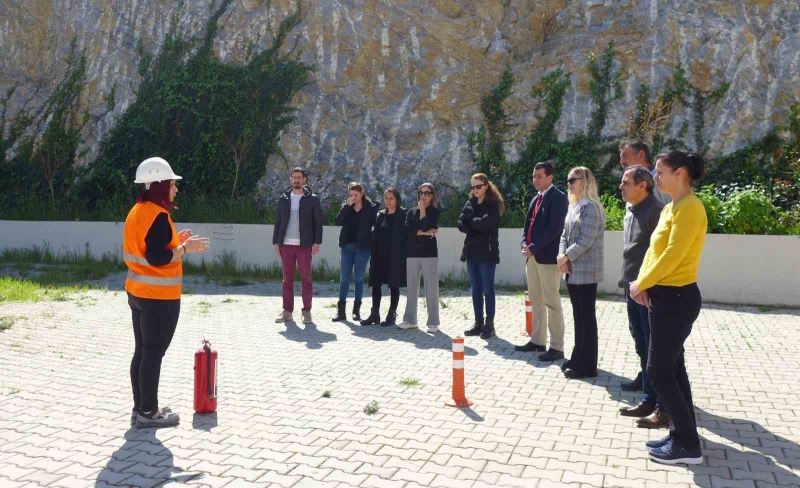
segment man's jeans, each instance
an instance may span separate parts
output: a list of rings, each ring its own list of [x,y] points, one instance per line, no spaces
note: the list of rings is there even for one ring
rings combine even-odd
[[[630,296],[629,290],[626,288],[625,293],[630,332],[635,342],[635,350],[640,359],[640,364],[642,376],[642,383],[644,395],[642,401],[651,405],[657,405],[657,397],[646,371],[650,334],[650,326],[648,314],[648,308],[635,302]]]
[[[349,289],[351,278],[355,281],[355,299],[358,303],[362,300],[365,271],[370,258],[370,249],[359,249],[356,244],[350,243],[341,248],[339,300],[345,302]]]

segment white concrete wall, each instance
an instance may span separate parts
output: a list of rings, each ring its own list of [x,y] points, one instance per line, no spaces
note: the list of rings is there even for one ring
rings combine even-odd
[[[711,234],[707,238],[698,282],[705,300],[726,303],[800,306],[800,239],[796,236],[752,236]],[[83,252],[87,247],[93,255],[100,256],[107,252],[119,254],[122,244],[122,223],[98,222],[52,222],[0,221],[0,250],[11,248],[28,248],[47,245],[54,252]],[[178,229],[190,228],[194,233],[211,237],[212,247],[207,259],[226,253],[234,253],[240,262],[263,266],[275,262],[276,258],[271,247],[272,225],[220,224],[188,224],[177,224]],[[501,262],[496,273],[497,282],[524,285],[524,260],[518,250],[521,231],[516,229],[502,229],[500,233]],[[622,237],[620,232],[605,232],[605,278],[598,288],[605,293],[620,293],[617,282],[621,264]],[[459,260],[464,235],[453,228],[442,228],[439,235],[440,270],[442,274],[450,272],[460,273],[466,268]],[[339,263],[338,227],[325,227],[323,247],[314,262],[324,259],[335,268]]]

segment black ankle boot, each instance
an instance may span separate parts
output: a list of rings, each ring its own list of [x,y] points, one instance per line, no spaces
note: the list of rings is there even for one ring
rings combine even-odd
[[[363,326],[380,324],[379,309],[374,307],[371,310],[370,314],[367,319],[361,321],[360,324]]]
[[[337,312],[336,316],[331,320],[335,322],[341,321],[345,321],[346,319],[345,311],[346,307],[346,300],[339,300],[337,304]]]
[[[481,330],[480,337],[483,339],[487,339],[491,338],[495,336],[494,323],[494,319],[487,319],[484,325]]]
[[[390,309],[388,313],[387,312],[386,320],[380,323],[381,326],[392,326],[396,325],[396,311],[391,309]]]
[[[360,313],[361,303],[363,303],[359,300],[356,300],[354,303],[352,312],[354,321],[359,321],[361,320]]]
[[[466,336],[477,336],[481,334],[484,323],[483,319],[476,319],[471,329],[465,331],[464,334]]]

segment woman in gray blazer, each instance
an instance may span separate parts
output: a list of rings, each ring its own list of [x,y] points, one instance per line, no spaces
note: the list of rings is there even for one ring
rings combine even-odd
[[[570,172],[567,180],[570,204],[561,238],[557,262],[560,271],[566,275],[566,280],[573,311],[575,330],[575,344],[570,359],[562,365],[562,370],[567,378],[572,379],[597,376],[598,341],[595,304],[597,293],[597,284],[602,280],[603,268],[603,246],[605,219],[604,210],[598,196],[597,183],[591,171],[585,167],[575,167]]]

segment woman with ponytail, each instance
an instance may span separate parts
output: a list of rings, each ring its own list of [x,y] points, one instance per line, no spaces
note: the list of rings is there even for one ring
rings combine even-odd
[[[488,180],[487,174],[479,173],[471,177],[470,196],[463,208],[458,221],[458,229],[466,235],[462,252],[461,260],[466,261],[471,284],[474,313],[474,326],[464,333],[468,336],[481,336],[484,340],[494,336],[495,298],[494,280],[496,267],[499,262],[499,247],[498,234],[500,217],[505,211],[503,197],[495,184]]]
[[[637,302],[648,307],[651,332],[648,350],[647,373],[663,408],[671,418],[669,435],[662,439],[646,442],[651,460],[666,464],[701,464],[702,455],[690,385],[684,359],[684,345],[700,312],[701,296],[696,281],[707,229],[707,219],[703,204],[692,192],[692,184],[704,176],[704,160],[699,155],[677,151],[657,155],[655,181],[659,190],[668,194],[672,200],[663,209],[636,281],[630,283],[630,295]]]

